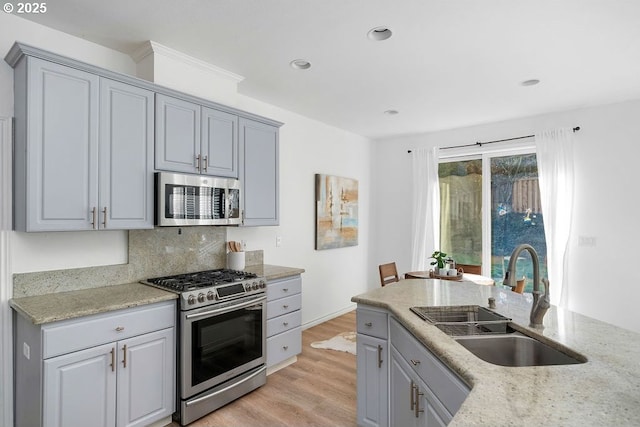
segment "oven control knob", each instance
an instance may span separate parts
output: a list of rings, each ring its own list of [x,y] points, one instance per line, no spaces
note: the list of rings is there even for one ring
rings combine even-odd
[[[251,285],[247,283],[246,285],[245,283],[245,289],[246,291],[250,291],[251,289]]]
[[[197,298],[198,302],[202,303],[203,302],[205,301],[205,294],[201,293],[199,293]]]
[[[188,304],[191,305],[195,304],[196,300],[195,302],[195,296],[193,295],[189,295],[187,301]]]
[[[207,294],[207,299],[210,300],[214,300],[215,294],[211,291],[210,290]]]
[[[252,286],[253,290],[257,290],[258,288],[258,284],[257,282],[253,282]]]
[[[265,288],[266,286],[266,284],[264,280],[261,280],[259,285],[261,289],[262,288]]]

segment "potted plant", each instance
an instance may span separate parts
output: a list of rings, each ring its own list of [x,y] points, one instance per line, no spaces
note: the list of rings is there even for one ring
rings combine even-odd
[[[438,273],[439,269],[443,269],[445,266],[446,258],[447,254],[443,252],[438,251],[434,251],[431,257],[431,258],[435,260],[431,262],[430,265],[434,266],[435,264],[436,268],[436,273]]]

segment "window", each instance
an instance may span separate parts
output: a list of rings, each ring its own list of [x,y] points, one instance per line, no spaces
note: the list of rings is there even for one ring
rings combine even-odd
[[[511,253],[518,244],[527,243],[534,247],[540,258],[540,277],[546,277],[546,248],[543,216],[541,211],[536,156],[531,153],[510,153],[504,152],[479,155],[474,158],[453,158],[441,160],[439,167],[439,179],[441,203],[440,248],[460,264],[483,264],[483,274],[490,275],[498,284],[502,283]],[[519,257],[515,274],[517,278],[526,277],[525,292],[531,292],[533,285],[533,270],[530,255],[525,251]]]

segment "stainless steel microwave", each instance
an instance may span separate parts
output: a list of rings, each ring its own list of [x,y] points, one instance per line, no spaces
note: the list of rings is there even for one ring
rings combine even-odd
[[[241,224],[242,216],[242,202],[240,191],[240,183],[237,179],[163,172],[156,172],[156,225],[161,226],[219,225],[236,225]]]

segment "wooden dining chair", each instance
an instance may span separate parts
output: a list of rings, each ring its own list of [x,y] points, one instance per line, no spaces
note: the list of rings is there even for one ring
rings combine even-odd
[[[384,264],[379,265],[379,269],[381,284],[381,286],[385,286],[387,284],[399,281],[399,278],[395,262]]]
[[[479,275],[483,274],[482,273],[481,265],[460,264],[456,264],[457,269],[458,268],[462,268],[465,274],[466,273]]]

